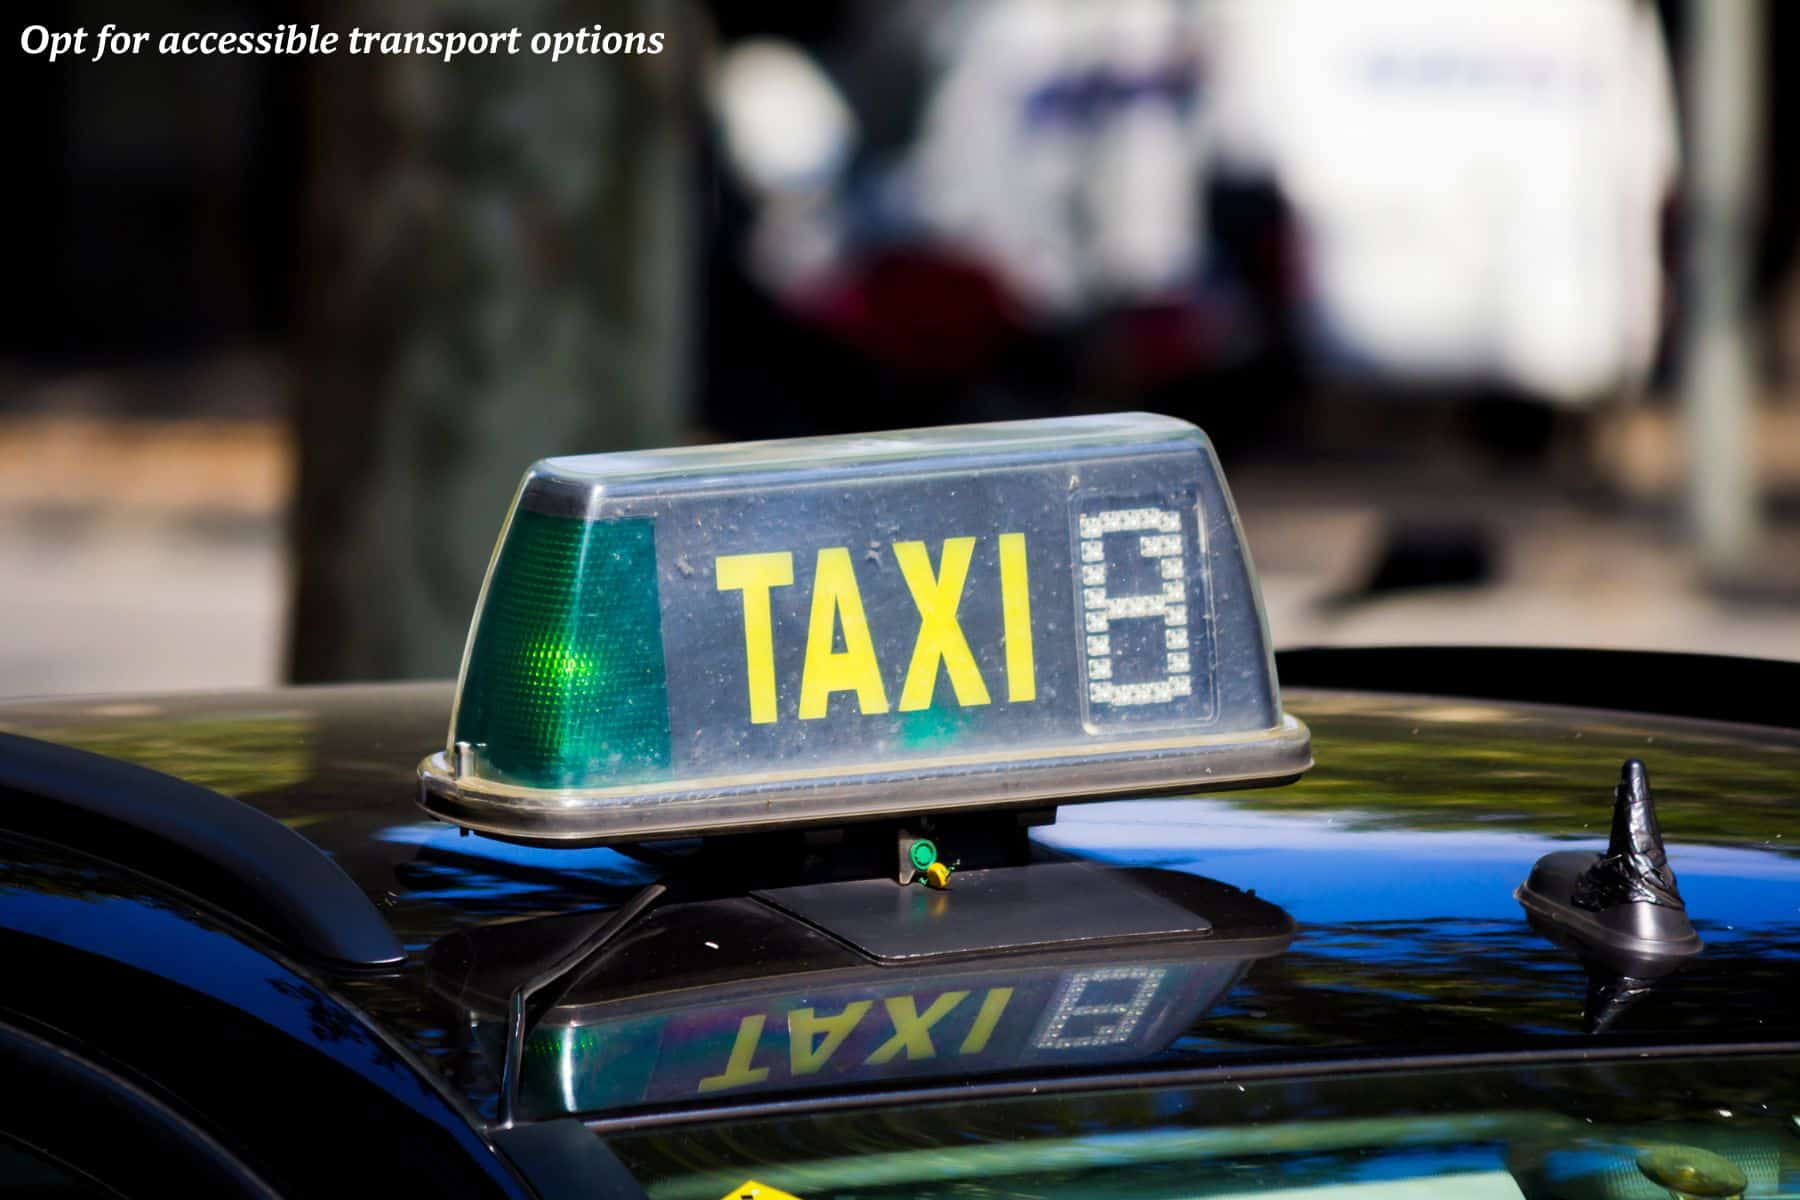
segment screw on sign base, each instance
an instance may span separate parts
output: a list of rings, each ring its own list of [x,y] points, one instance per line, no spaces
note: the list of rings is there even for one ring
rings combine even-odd
[[[903,829],[898,834],[899,867],[896,880],[903,887],[917,881],[936,890],[946,890],[952,868],[940,859],[937,847],[932,839],[914,835]]]
[[[897,882],[903,886],[909,885],[922,875],[938,858],[938,852],[934,841],[928,837],[918,836],[905,829],[901,829],[897,836],[898,863]]]

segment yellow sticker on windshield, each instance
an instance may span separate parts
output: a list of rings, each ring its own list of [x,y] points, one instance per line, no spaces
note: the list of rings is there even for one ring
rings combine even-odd
[[[721,1200],[799,1200],[799,1198],[779,1189],[750,1180],[724,1195]]]

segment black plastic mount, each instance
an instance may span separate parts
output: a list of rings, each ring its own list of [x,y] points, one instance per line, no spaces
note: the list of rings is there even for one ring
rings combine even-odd
[[[1515,895],[1531,915],[1561,930],[1584,948],[1642,959],[1686,958],[1703,948],[1687,912],[1665,853],[1644,763],[1634,758],[1625,761],[1617,788],[1609,846],[1602,856],[1583,851],[1559,851],[1541,857]]]
[[[929,839],[944,862],[957,871],[1023,865],[1035,858],[1030,829],[1055,822],[1056,807],[939,813],[927,812],[828,826],[709,836],[681,841],[621,844],[614,849],[663,869],[670,877],[689,881],[704,879],[712,892],[744,892],[785,885],[876,878],[896,882],[896,848],[906,839]]]
[[[1589,979],[1583,1020],[1588,1034],[1605,1032],[1663,978],[1675,972],[1702,948],[1667,860],[1644,763],[1630,758],[1621,767],[1607,852],[1601,856],[1584,851],[1561,851],[1542,856],[1516,893],[1534,930],[1579,957]]]
[[[0,829],[51,841],[140,872],[237,915],[282,942],[331,962],[362,967],[390,966],[404,959],[404,949],[371,901],[333,860],[303,837],[261,811],[204,787],[137,765],[19,735],[0,733]]]

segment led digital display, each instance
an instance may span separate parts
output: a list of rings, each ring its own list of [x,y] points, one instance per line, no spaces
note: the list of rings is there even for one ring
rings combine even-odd
[[[446,751],[421,765],[427,808],[469,827],[514,836],[601,841],[836,819],[905,808],[944,808],[1291,779],[1310,763],[1305,727],[1282,713],[1252,570],[1210,445],[1196,428],[1164,417],[1129,415],[549,460],[527,473],[492,563],[471,632]]]

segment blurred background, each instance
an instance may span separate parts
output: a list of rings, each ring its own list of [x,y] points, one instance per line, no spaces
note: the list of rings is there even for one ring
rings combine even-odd
[[[1796,82],[1775,67],[1800,45],[1800,6],[1748,0],[818,0],[755,6],[693,0],[215,0],[10,5],[14,27],[265,30],[285,21],[382,29],[659,30],[663,55],[566,59],[132,58],[49,63],[8,44],[9,319],[0,324],[0,696],[451,675],[509,491],[532,458],[560,453],[1133,408],[1194,420],[1216,440],[1256,554],[1277,646],[1419,642],[1633,647],[1800,658],[1800,186]]]

